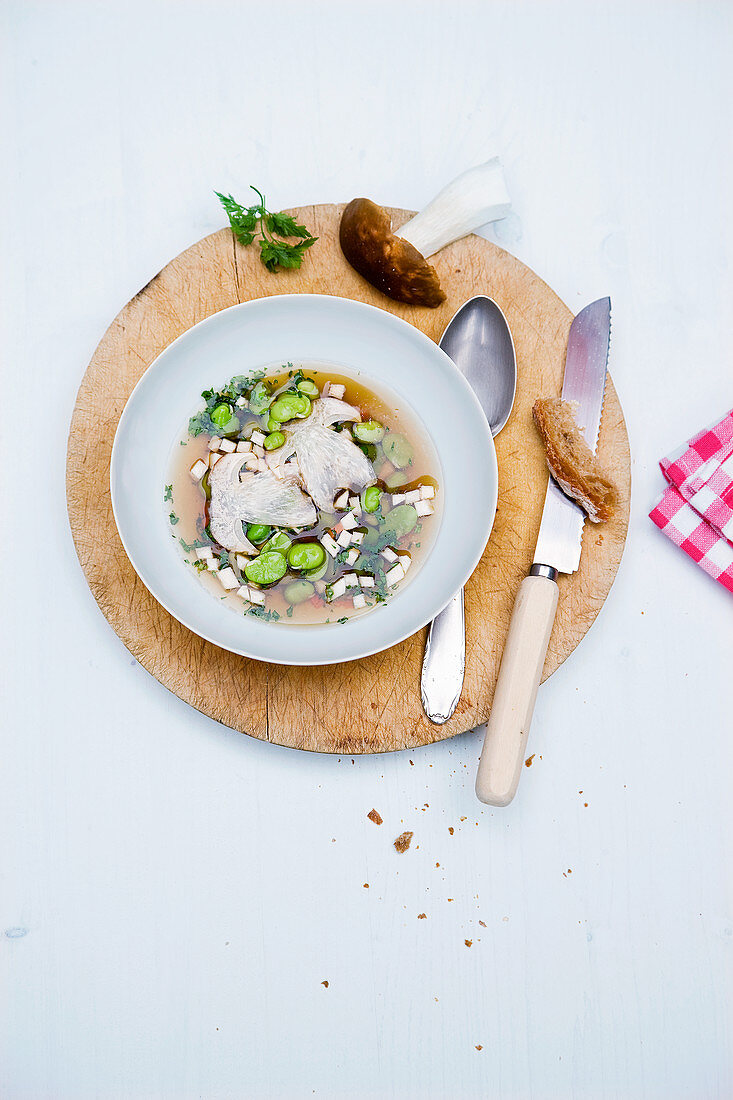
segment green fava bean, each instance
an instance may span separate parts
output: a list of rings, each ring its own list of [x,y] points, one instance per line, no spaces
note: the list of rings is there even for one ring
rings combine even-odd
[[[380,422],[373,420],[358,422],[353,425],[352,432],[355,438],[361,442],[375,444],[381,442],[384,438],[386,433],[386,429]]]
[[[314,595],[315,591],[314,585],[307,580],[297,580],[288,584],[285,588],[283,592],[284,597],[289,604],[299,604],[309,599]]]
[[[262,552],[258,557],[247,562],[244,571],[248,580],[263,586],[272,584],[282,579],[287,571],[287,563],[284,555],[277,551]]]
[[[280,422],[276,420],[269,414],[266,427],[268,432],[272,432],[279,431],[280,427]]]
[[[262,553],[272,550],[278,551],[286,555],[292,544],[292,540],[282,531],[277,531],[262,547]]]
[[[211,413],[211,421],[219,427],[222,427],[229,422],[233,415],[233,411],[230,405],[222,403],[216,406]]]
[[[264,448],[269,451],[277,449],[283,446],[286,440],[284,433],[278,430],[270,432],[266,437],[263,444]]]
[[[412,445],[406,437],[400,433],[390,432],[384,437],[383,444],[383,449],[386,457],[395,466],[399,468],[404,468],[410,465],[412,461],[414,452]]]
[[[300,395],[291,393],[285,393],[278,397],[273,403],[270,409],[270,417],[275,421],[281,424],[297,417],[301,412],[303,405],[303,400]]]
[[[375,486],[370,486],[363,491],[362,498],[362,504],[363,510],[367,513],[373,513],[379,510],[381,498],[381,490]]]
[[[418,518],[416,508],[411,504],[399,504],[392,509],[385,518],[382,525],[382,533],[391,533],[397,540],[414,529],[417,524]]]
[[[322,579],[328,571],[329,567],[329,562],[327,558],[321,563],[321,565],[316,568],[304,571],[303,576],[309,580],[314,581]]]
[[[312,410],[312,404],[310,398],[304,394],[299,394],[300,409],[296,416],[297,418],[302,419],[307,418],[310,414]]]
[[[401,471],[395,471],[388,475],[385,480],[387,487],[391,489],[398,488],[406,484],[408,479],[406,475]]]
[[[326,556],[324,548],[318,542],[304,542],[294,544],[288,552],[288,564],[294,569],[298,571],[315,570],[323,564]]]
[[[247,537],[249,541],[258,544],[263,542],[270,537],[271,530],[271,526],[262,524],[250,524],[247,528]]]
[[[320,396],[320,390],[313,380],[305,378],[298,385],[298,389],[300,393],[312,398]]]

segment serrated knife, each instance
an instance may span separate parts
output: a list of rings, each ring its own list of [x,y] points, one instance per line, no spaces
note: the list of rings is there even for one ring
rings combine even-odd
[[[478,769],[475,792],[481,801],[496,806],[507,806],[516,793],[525,753],[528,734],[558,602],[557,574],[577,571],[580,561],[585,513],[558,488],[553,479],[549,479],[532,567],[521,584],[515,602]],[[603,298],[584,308],[573,320],[569,335],[562,395],[564,400],[576,403],[576,421],[583,430],[586,442],[593,452],[597,446],[605,386],[610,338],[610,298]]]

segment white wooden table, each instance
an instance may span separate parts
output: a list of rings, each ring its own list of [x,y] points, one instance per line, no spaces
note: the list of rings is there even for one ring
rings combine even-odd
[[[3,455],[2,783],[2,1095],[10,1100],[290,1098],[726,1098],[731,1096],[731,729],[732,600],[658,533],[645,516],[663,487],[656,459],[731,406],[731,7],[720,4],[438,3],[50,3],[7,1],[3,8]],[[635,461],[633,515],[626,555],[611,597],[585,642],[541,691],[530,745],[535,757],[512,807],[491,812],[473,799],[479,732],[417,752],[352,760],[303,755],[225,731],[169,695],[137,665],[102,618],[86,587],[67,529],[64,494],[65,441],[77,386],[97,341],[119,307],[175,254],[223,223],[213,188],[244,195],[250,181],[265,189],[275,207],[368,195],[392,205],[420,207],[453,173],[501,151],[516,209],[495,237],[545,278],[573,309],[609,292],[614,304],[612,371],[627,415]],[[412,850],[398,856],[391,842],[405,828],[415,832]],[[373,806],[385,820],[379,828],[366,819]]]

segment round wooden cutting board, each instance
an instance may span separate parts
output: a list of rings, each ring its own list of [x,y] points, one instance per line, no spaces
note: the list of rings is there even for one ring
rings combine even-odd
[[[121,310],[96,350],[80,387],[70,430],[67,469],[67,497],[71,527],[81,565],[102,612],[133,655],[164,686],[214,720],[253,736],[300,749],[353,754],[393,750],[426,744],[472,728],[487,720],[516,589],[531,563],[547,482],[547,469],[530,414],[535,397],[559,394],[571,313],[546,284],[516,259],[488,241],[473,235],[443,250],[433,261],[448,299],[438,310],[404,306],[381,295],[348,266],[337,243],[341,206],[322,205],[290,211],[320,238],[298,272],[267,273],[255,249],[238,246],[227,228],[207,237],[174,259]],[[311,292],[359,299],[400,316],[437,341],[454,312],[468,298],[480,292],[496,300],[508,319],[517,352],[518,382],[514,411],[496,441],[499,470],[499,504],[493,532],[483,557],[466,588],[467,654],[464,690],[453,718],[444,726],[431,725],[422,712],[419,685],[426,630],[371,658],[333,666],[305,668],[268,665],[226,652],[192,634],[165,611],[139,581],[120,543],[111,509],[109,485],[110,454],[117,423],[133,387],[156,356],[180,334],[209,315],[234,304],[266,295]],[[630,490],[630,450],[622,410],[609,377],[597,454],[620,486],[622,505],[614,522],[598,528],[586,522],[580,570],[571,577],[560,577],[559,607],[543,674],[548,677],[580,642],[600,610],[618,569],[628,525]],[[402,225],[412,214],[393,209],[393,225]]]

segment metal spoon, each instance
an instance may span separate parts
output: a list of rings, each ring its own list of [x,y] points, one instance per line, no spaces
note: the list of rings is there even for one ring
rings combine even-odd
[[[440,346],[449,356],[471,385],[483,408],[493,437],[497,435],[506,423],[513,405],[516,387],[516,358],[512,337],[505,317],[498,305],[488,297],[480,295],[467,301],[452,318],[441,339]],[[431,622],[422,666],[421,689],[422,703],[428,718],[435,724],[443,724],[451,717],[457,705],[463,685],[465,666],[465,625],[464,596],[462,588],[442,612]]]

